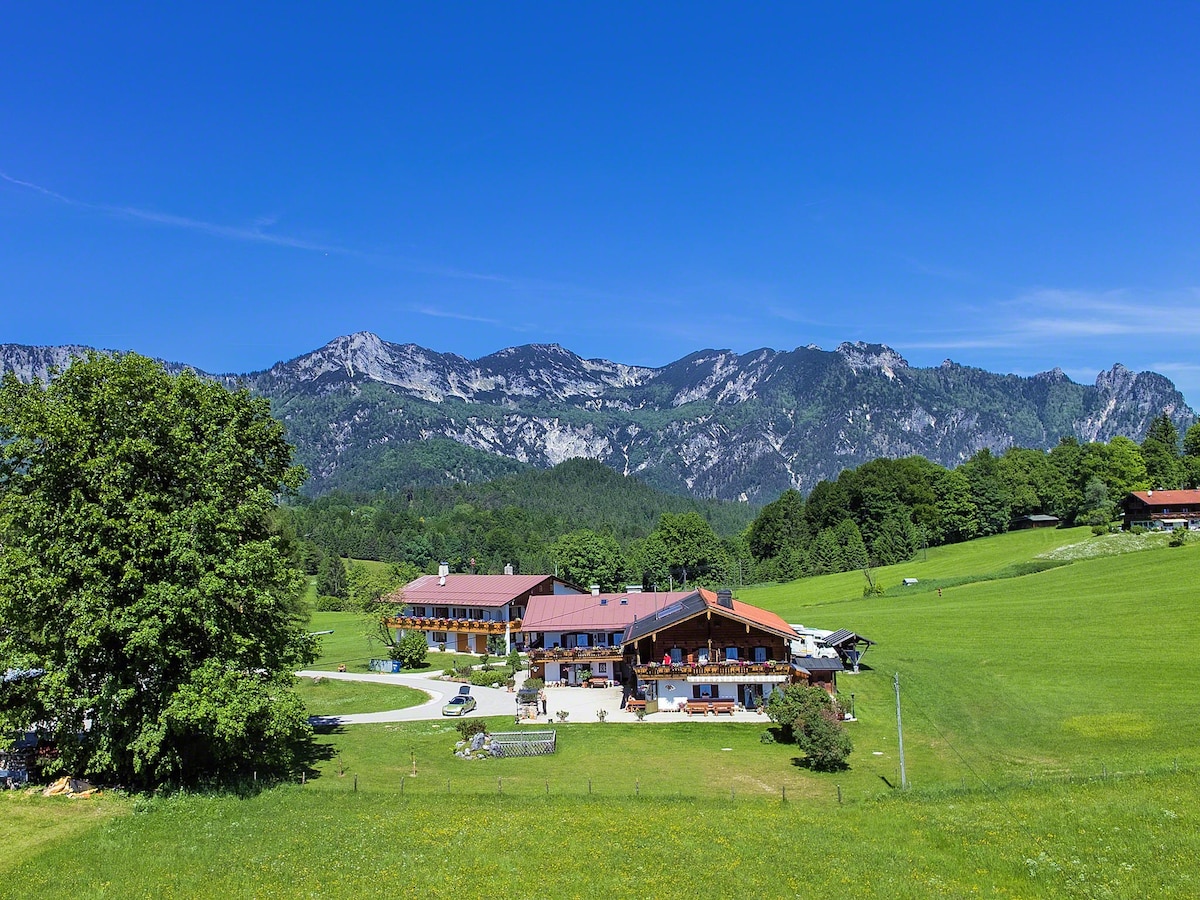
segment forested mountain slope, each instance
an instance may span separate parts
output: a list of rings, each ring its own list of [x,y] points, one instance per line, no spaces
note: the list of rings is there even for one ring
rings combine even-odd
[[[1029,377],[996,374],[946,361],[936,368],[914,368],[886,345],[853,343],[829,352],[812,346],[786,351],[764,349],[741,355],[725,350],[703,350],[657,369],[580,358],[556,344],[513,347],[474,361],[358,332],[257,374],[219,376],[229,385],[240,383],[269,398],[312,475],[307,491],[401,489],[415,485],[486,480],[527,467],[546,468],[571,457],[588,456],[667,491],[764,503],[791,486],[805,491],[842,470],[878,457],[921,456],[952,467],[985,447],[999,453],[1011,446],[1049,449],[1065,434],[1086,442],[1126,435],[1139,441],[1154,416],[1166,411],[1184,431],[1196,418],[1170,380],[1152,372],[1135,373],[1118,364],[1085,387],[1056,370]],[[0,344],[0,367],[23,378],[44,377],[47,360],[66,360],[75,348],[33,348]]]

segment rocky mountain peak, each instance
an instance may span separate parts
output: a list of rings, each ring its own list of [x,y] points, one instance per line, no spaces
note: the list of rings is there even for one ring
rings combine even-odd
[[[857,373],[873,369],[878,370],[890,378],[894,378],[896,370],[908,368],[908,363],[899,353],[884,344],[871,344],[859,341],[840,343],[835,352],[842,356],[853,371]]]
[[[557,344],[527,344],[474,360],[410,344],[394,344],[366,331],[338,337],[319,349],[255,374],[222,377],[270,399],[313,477],[308,490],[402,488],[429,470],[430,440],[454,441],[469,453],[542,467],[574,456],[590,457],[666,490],[704,496],[768,501],[790,486],[808,491],[821,479],[875,458],[920,455],[949,466],[986,447],[998,453],[1011,446],[1049,448],[1067,433],[1085,441],[1108,440],[1119,433],[1140,440],[1153,416],[1167,411],[1183,432],[1197,417],[1165,377],[1116,365],[1088,385],[1076,384],[1059,369],[1028,378],[963,367],[948,360],[939,369],[915,368],[884,344],[844,343],[832,352],[810,349],[787,352],[763,349],[740,355],[730,350],[702,350],[656,369],[580,357]],[[0,368],[28,381],[47,378],[52,367],[63,367],[88,348],[0,345]],[[881,373],[893,386],[880,392]]]

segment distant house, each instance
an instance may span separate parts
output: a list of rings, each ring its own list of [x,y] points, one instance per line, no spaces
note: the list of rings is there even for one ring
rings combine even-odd
[[[421,631],[431,647],[445,644],[447,649],[465,653],[484,653],[489,637],[504,637],[506,654],[512,648],[522,628],[522,621],[533,598],[552,595],[587,596],[581,589],[553,576],[545,575],[488,575],[450,574],[443,568],[439,575],[426,575],[414,580],[383,600],[407,607],[404,612],[388,619],[389,627],[403,631]]]
[[[531,596],[521,625],[522,638],[528,651],[532,675],[550,682],[569,685],[582,684],[587,674],[594,683],[605,682],[627,683],[631,673],[624,661],[622,642],[625,631],[635,620],[653,615],[657,610],[692,596],[695,592],[644,592],[637,589],[620,593],[556,594]]]
[[[783,684],[807,681],[809,677],[791,664],[791,645],[801,637],[776,614],[734,599],[731,592],[700,589],[633,622],[622,637],[626,662],[633,669],[639,698],[645,698],[647,712],[677,708],[690,712],[693,706],[729,707],[740,704],[748,709],[758,707],[770,693]]]
[[[1010,530],[1018,530],[1038,528],[1056,528],[1060,523],[1060,519],[1056,516],[1045,514],[1033,514],[1029,515],[1024,515],[1014,518],[1010,524]]]
[[[1200,531],[1200,490],[1149,490],[1132,492],[1122,501],[1123,517],[1122,527],[1126,530],[1138,525],[1151,530],[1171,530],[1181,527],[1194,531]]]

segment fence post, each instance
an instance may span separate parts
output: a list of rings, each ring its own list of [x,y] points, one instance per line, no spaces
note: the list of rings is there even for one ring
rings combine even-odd
[[[358,777],[355,773],[354,780],[354,786],[353,791],[357,792],[358,781]]]
[[[782,786],[782,802],[787,803],[786,790],[786,784]]]
[[[843,803],[842,796],[842,789],[840,784],[836,784],[837,792],[837,801],[839,805]]]
[[[503,791],[502,790],[502,777],[498,777],[498,794],[502,795]]]
[[[640,796],[640,779],[635,780],[635,795]]]
[[[588,783],[588,794],[591,795],[592,793],[592,780],[589,776]]]

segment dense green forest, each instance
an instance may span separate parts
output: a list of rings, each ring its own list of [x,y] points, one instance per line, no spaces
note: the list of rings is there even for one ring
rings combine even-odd
[[[922,548],[1006,532],[1015,517],[1042,513],[1057,516],[1064,525],[1088,524],[1106,530],[1118,514],[1119,503],[1131,490],[1191,488],[1200,484],[1200,425],[1191,426],[1180,445],[1179,432],[1165,413],[1155,419],[1141,445],[1120,435],[1107,443],[1083,443],[1065,437],[1050,451],[1014,448],[997,457],[985,448],[952,471],[921,457],[875,460],[817,484],[806,499],[791,489],[763,508],[746,534],[757,580],[776,581],[903,562]]]
[[[309,546],[309,571],[316,572],[324,555],[407,563],[432,572],[441,560],[449,563],[453,571],[501,572],[510,563],[518,573],[561,572],[588,584],[598,579],[607,589],[643,577],[639,566],[665,586],[708,568],[707,555],[716,555],[710,546],[682,559],[675,573],[657,559],[630,563],[628,557],[666,522],[682,521],[686,528],[699,533],[697,545],[721,546],[720,535],[729,538],[744,532],[758,510],[746,504],[693,499],[661,492],[590,459],[571,459],[549,470],[529,470],[480,484],[456,484],[368,494],[332,493],[310,500],[300,499],[282,509],[294,534]],[[579,560],[583,548],[598,559],[596,572],[567,564],[567,559]],[[650,547],[662,551],[661,540]]]
[[[745,504],[695,500],[661,492],[592,460],[572,459],[550,470],[528,470],[483,483],[411,488],[402,493],[330,494],[284,507],[291,530],[308,546],[309,571],[329,574],[331,558],[350,557],[401,563],[410,571],[433,571],[442,560],[454,571],[501,572],[507,564],[522,573],[555,572],[582,586],[597,584],[609,591],[632,582],[662,589],[684,584],[741,585],[893,564],[911,558],[920,548],[1006,532],[1015,517],[1042,512],[1057,516],[1065,525],[1088,524],[1107,529],[1128,491],[1152,488],[1167,489],[1200,484],[1200,425],[1193,425],[1182,439],[1168,415],[1157,417],[1141,445],[1125,437],[1089,444],[1065,437],[1050,451],[1014,448],[998,456],[984,449],[952,470],[920,457],[873,460],[816,485],[807,498],[790,489],[759,511]],[[339,565],[323,584],[337,588]]]

